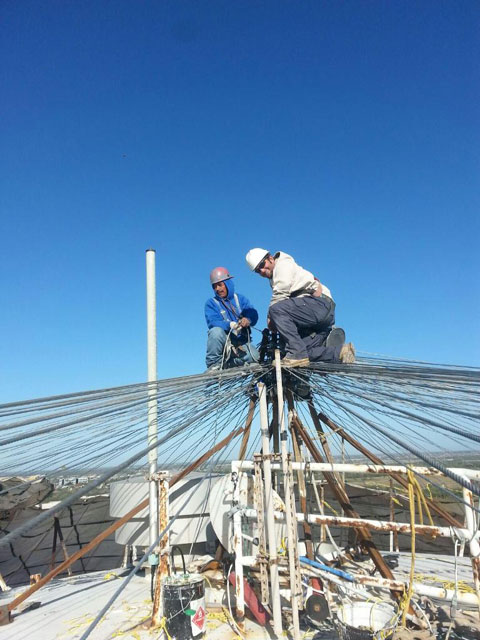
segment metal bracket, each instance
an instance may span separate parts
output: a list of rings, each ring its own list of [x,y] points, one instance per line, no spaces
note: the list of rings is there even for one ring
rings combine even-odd
[[[239,512],[243,515],[245,508],[241,506],[237,505],[233,506],[232,507],[227,513],[228,518],[233,518],[235,514]]]
[[[170,472],[166,471],[158,471],[150,475],[150,480],[155,481],[161,481],[167,479],[167,481],[170,477]]]
[[[0,605],[0,625],[5,625],[10,623],[13,622],[12,615],[11,617],[11,612],[8,607],[8,603],[4,605]]]

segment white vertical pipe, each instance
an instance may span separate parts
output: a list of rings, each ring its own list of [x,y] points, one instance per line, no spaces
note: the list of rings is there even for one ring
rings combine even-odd
[[[244,586],[243,555],[242,516],[240,508],[240,495],[242,472],[239,468],[237,461],[232,461],[231,465],[233,486],[233,496],[232,507],[235,509],[233,517],[233,544],[235,556],[235,583],[237,623],[241,631],[245,631],[245,609]],[[229,589],[228,579],[227,581],[227,589]]]
[[[265,506],[268,542],[272,608],[274,632],[276,637],[280,638],[283,632],[282,625],[278,567],[277,544],[275,530],[274,509],[272,488],[271,465],[269,441],[268,413],[265,386],[263,383],[258,383],[261,432],[264,477],[265,497]]]
[[[298,552],[297,545],[297,537],[296,522],[293,521],[292,515],[296,510],[296,505],[292,503],[293,490],[291,473],[289,473],[288,463],[287,434],[281,367],[280,358],[280,352],[277,348],[275,352],[275,364],[278,402],[278,417],[280,429],[281,453],[284,481],[288,550],[289,569],[291,589],[291,599],[293,630],[293,634],[294,640],[300,640],[299,609],[299,594],[296,593],[296,566],[295,557]]]
[[[147,248],[146,253],[147,316],[147,347],[148,369],[148,380],[149,384],[147,417],[148,421],[148,445],[153,444],[157,439],[157,393],[154,383],[157,379],[157,346],[156,323],[156,288],[155,265],[155,250]],[[157,470],[157,462],[158,454],[157,449],[153,448],[148,452],[149,472],[149,544],[152,545],[158,537],[158,499],[157,484],[153,477]]]

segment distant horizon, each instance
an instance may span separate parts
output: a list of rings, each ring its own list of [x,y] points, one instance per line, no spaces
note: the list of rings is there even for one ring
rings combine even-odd
[[[31,472],[27,475],[39,476],[39,477],[51,474],[50,478],[57,478],[66,476],[73,477],[86,476],[95,474],[99,475],[104,472],[111,470],[112,466],[101,467],[78,470],[74,473],[70,474],[68,469],[62,472],[49,470]],[[454,459],[460,456],[468,462],[470,455],[474,459],[480,455],[480,446],[477,450],[469,450],[468,452],[460,450],[439,452],[440,451],[430,452],[427,451],[423,453],[435,453],[435,457],[439,459]],[[176,471],[185,468],[190,462],[185,461],[185,464],[177,463],[171,466],[159,463],[158,468],[160,470]],[[148,464],[146,463],[141,467],[130,467],[118,475],[124,476],[128,476],[132,473],[148,472]],[[350,460],[357,462],[363,459],[363,464],[375,464],[370,461],[366,461],[365,456],[348,454],[346,462]],[[19,476],[25,476],[24,472],[17,471],[8,476],[0,476],[0,482]],[[414,454],[404,455],[395,454],[398,459],[407,461],[415,459]],[[332,455],[337,463],[341,463],[341,455],[336,454]],[[421,467],[429,466],[417,461],[414,466]],[[229,466],[229,461],[218,465],[219,468]],[[106,481],[106,483],[118,481],[118,476]],[[395,463],[389,462],[384,463],[390,465]],[[480,470],[480,458],[478,467]]]

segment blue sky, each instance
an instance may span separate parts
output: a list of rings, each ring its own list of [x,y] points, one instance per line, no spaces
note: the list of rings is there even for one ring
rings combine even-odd
[[[288,252],[329,286],[337,302],[337,319],[359,350],[436,362],[479,365],[479,310],[479,37],[480,7],[477,2],[239,1],[29,1],[3,0],[0,7],[1,103],[0,277],[1,281],[0,402],[138,382],[146,378],[145,248],[157,249],[159,378],[203,371],[206,330],[202,309],[210,291],[208,275],[213,266],[226,265],[234,275],[237,289],[249,297],[265,319],[269,296],[268,282],[248,272],[243,256],[253,246]]]

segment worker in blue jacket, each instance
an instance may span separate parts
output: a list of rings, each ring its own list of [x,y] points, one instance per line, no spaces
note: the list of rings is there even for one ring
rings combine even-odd
[[[259,360],[258,350],[251,342],[251,332],[250,327],[255,325],[258,319],[258,314],[245,296],[235,293],[232,277],[225,267],[217,267],[210,272],[210,281],[215,294],[213,298],[208,299],[205,305],[205,316],[208,328],[206,363],[208,370],[217,370],[239,366]]]

